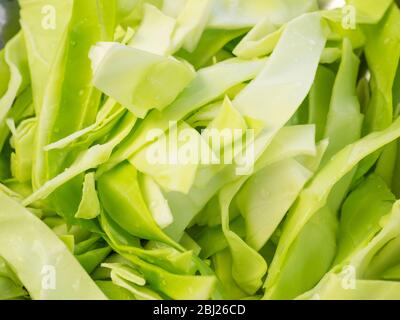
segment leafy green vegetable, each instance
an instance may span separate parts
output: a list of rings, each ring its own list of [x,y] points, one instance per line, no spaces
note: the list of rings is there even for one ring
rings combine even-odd
[[[100,43],[91,49],[90,55],[92,63],[92,67],[94,76],[93,81],[94,86],[127,108],[138,117],[144,118],[148,111],[154,108],[161,110],[170,104],[195,76],[194,72],[189,64],[179,61],[174,58],[161,56],[137,49],[124,46],[117,43]],[[175,75],[174,82],[169,82],[168,88],[163,87],[162,84],[169,79],[171,73]],[[119,80],[123,81],[125,85],[121,87]]]
[[[312,290],[299,297],[308,299],[314,297],[320,299],[375,299],[398,300],[398,282],[386,281],[381,281],[369,278],[368,273],[369,266],[373,266],[374,259],[379,253],[383,249],[398,237],[399,215],[399,202],[397,201],[393,206],[392,210],[386,217],[386,221],[380,222],[381,230],[363,247],[355,251],[350,257],[327,273],[318,285]],[[354,282],[349,284],[348,279]],[[350,275],[354,278],[347,279]]]
[[[8,65],[9,78],[8,87],[0,99],[0,121],[4,121],[15,99],[27,86],[30,81],[25,45],[22,33],[19,33],[7,44],[4,53],[4,62]]]
[[[385,128],[391,123],[393,116],[393,107],[392,88],[400,58],[400,46],[399,42],[400,36],[397,31],[400,27],[400,10],[393,4],[387,14],[378,26],[366,27],[366,31],[368,40],[365,49],[366,58],[371,72],[371,87],[372,97],[366,113],[366,124],[368,132]],[[387,57],[382,57],[382,54],[387,54]]]
[[[95,180],[94,173],[87,173],[85,177],[83,185],[82,198],[76,214],[75,215],[76,218],[92,219],[98,216],[101,212],[101,208],[95,187]]]
[[[98,182],[100,200],[106,211],[110,214],[111,218],[132,235],[145,238],[145,239],[162,241],[170,244],[174,244],[168,238],[160,229],[154,220],[143,198],[138,181],[138,173],[136,169],[128,163],[124,163],[101,176]]]
[[[0,299],[111,299],[116,300],[237,299],[400,299],[400,181],[400,11],[397,0],[352,0],[337,2],[326,0],[18,0],[20,24],[11,37],[0,25],[0,45],[0,109]]]
[[[1,226],[0,255],[9,263],[27,289],[32,298],[37,299],[104,299],[105,297],[92,280],[65,246],[49,228],[31,213],[6,195],[0,192],[0,201],[3,207],[0,214]],[[46,287],[46,276],[50,277],[48,282]]]
[[[309,178],[313,174],[296,161],[292,159],[288,159],[267,167],[253,176],[241,190],[237,197],[237,203],[246,222],[246,242],[255,249],[260,250],[271,236],[295,200]]]
[[[337,182],[353,169],[357,163],[367,156],[400,136],[400,122],[398,118],[389,128],[383,131],[372,134],[354,143],[349,145],[336,154],[328,163],[314,178],[309,185],[300,195],[298,200],[289,216],[281,237],[270,271],[270,277],[267,281],[267,289],[275,285],[276,278],[279,274],[279,270],[280,264],[284,263],[288,250],[303,226],[312,218],[315,213],[325,205],[330,192]]]
[[[206,104],[221,96],[229,89],[240,83],[253,79],[260,71],[265,64],[264,60],[249,61],[236,59],[230,59],[228,60],[206,68],[199,70],[195,78],[173,103],[161,112],[154,110],[147,116],[134,133],[123,142],[113,156],[111,160],[112,164],[118,163],[125,160],[130,156],[149,143],[147,136],[148,132],[153,129],[160,130],[157,136],[151,136],[155,139],[163,134],[170,126],[170,121],[178,121],[197,109]]]

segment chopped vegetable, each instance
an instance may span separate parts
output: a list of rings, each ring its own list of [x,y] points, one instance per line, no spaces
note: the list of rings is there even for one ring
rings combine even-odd
[[[344,1],[286,0],[19,0],[20,27],[14,35],[0,40],[5,45],[0,51],[0,299],[164,300],[179,299],[400,299],[400,8],[395,0],[350,0]]]

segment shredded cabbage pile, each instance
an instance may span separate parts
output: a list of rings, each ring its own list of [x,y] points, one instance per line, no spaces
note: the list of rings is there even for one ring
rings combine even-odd
[[[20,29],[0,52],[0,299],[115,299],[119,300],[188,299],[400,299],[400,88],[400,10],[394,0],[348,0],[336,6],[332,1],[296,0],[20,0]]]

